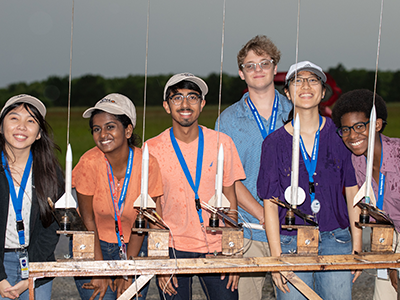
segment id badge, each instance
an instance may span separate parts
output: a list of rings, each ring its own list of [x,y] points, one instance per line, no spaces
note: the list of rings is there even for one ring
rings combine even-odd
[[[119,255],[122,261],[123,260],[127,260],[126,244],[122,242],[121,245],[121,246],[119,250]]]
[[[28,279],[29,277],[29,267],[28,252],[25,250],[21,250],[23,251],[19,252],[19,258],[21,273],[21,279]]]

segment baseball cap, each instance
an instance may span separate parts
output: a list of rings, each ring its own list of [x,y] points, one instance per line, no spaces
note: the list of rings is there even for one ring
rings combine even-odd
[[[45,118],[46,112],[46,108],[44,104],[38,99],[37,98],[30,95],[25,94],[21,94],[12,97],[8,99],[1,111],[0,114],[1,115],[5,109],[13,104],[18,103],[26,103],[30,104],[36,108],[43,117],[44,118]]]
[[[83,118],[90,118],[94,110],[98,109],[111,114],[120,115],[125,115],[129,117],[131,121],[134,129],[136,125],[136,112],[135,107],[132,101],[127,97],[123,95],[117,93],[113,93],[106,96],[97,102],[94,107],[88,109],[82,114]]]
[[[327,80],[327,78],[321,67],[320,67],[313,63],[309,61],[302,61],[292,65],[286,75],[285,84],[287,84],[289,79],[293,77],[297,68],[297,74],[301,71],[308,71],[313,73],[320,77],[324,84]]]
[[[199,87],[202,93],[203,99],[208,92],[208,89],[207,84],[200,78],[195,76],[195,75],[185,72],[187,73],[180,73],[172,76],[168,81],[165,86],[164,91],[164,98],[162,99],[166,100],[167,96],[166,93],[168,88],[184,80],[193,82],[194,83]]]

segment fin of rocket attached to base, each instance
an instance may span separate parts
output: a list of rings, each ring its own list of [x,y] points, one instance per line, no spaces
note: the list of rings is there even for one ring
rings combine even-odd
[[[77,202],[75,198],[73,197],[71,193],[64,193],[62,197],[55,203],[55,208],[57,209],[62,208],[60,209],[67,208],[77,208]],[[68,201],[67,199],[68,196]]]
[[[366,193],[366,189],[367,185],[365,181],[355,196],[353,202],[353,206],[354,206],[364,198],[365,198]],[[370,204],[376,207],[376,201],[374,192],[371,185],[370,187],[369,185],[370,192],[369,190],[370,198]]]
[[[147,203],[146,207],[142,207],[142,195],[139,195],[139,196],[135,201],[133,206],[136,207],[140,207],[144,209],[149,208],[156,208],[156,204],[152,198],[148,195],[147,196]]]
[[[224,208],[230,208],[230,204],[231,205],[229,201],[223,193],[221,199],[222,204],[221,207]],[[208,204],[214,207],[217,207],[217,198],[215,194],[214,194],[210,200],[209,200]]]

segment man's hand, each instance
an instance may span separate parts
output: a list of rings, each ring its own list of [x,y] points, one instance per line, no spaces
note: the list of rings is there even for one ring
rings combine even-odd
[[[279,272],[271,272],[272,278],[274,283],[276,287],[280,289],[283,293],[290,292],[290,290],[287,285],[287,282],[282,276]]]
[[[234,290],[238,288],[239,277],[240,277],[238,273],[232,273],[228,275],[230,276],[229,277],[228,282],[226,288],[229,289],[231,288],[231,291],[234,292]],[[221,274],[221,280],[224,280],[225,278],[225,274]]]

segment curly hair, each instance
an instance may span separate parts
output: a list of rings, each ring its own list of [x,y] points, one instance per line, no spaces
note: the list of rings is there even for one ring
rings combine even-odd
[[[264,35],[257,35],[246,43],[238,53],[237,57],[238,69],[242,69],[241,65],[243,64],[244,60],[248,54],[252,50],[256,54],[260,56],[265,55],[269,55],[273,61],[276,66],[280,62],[281,53],[272,41]]]
[[[365,114],[365,117],[369,119],[371,111],[373,104],[373,92],[369,90],[365,89],[359,89],[347,92],[340,96],[340,97],[335,104],[332,111],[332,119],[336,126],[339,127],[341,126],[341,119],[346,113],[357,112],[361,112]],[[383,120],[383,124],[380,132],[382,132],[386,126],[387,122],[386,122],[388,114],[386,104],[382,97],[376,94],[375,101],[375,105],[377,117]]]

